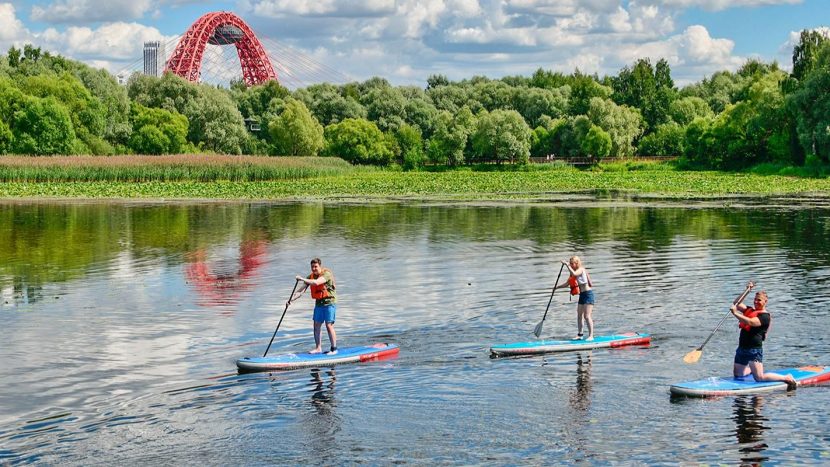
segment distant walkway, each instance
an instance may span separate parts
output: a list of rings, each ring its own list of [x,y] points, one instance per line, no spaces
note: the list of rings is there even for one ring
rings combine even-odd
[[[599,162],[609,163],[620,162],[663,162],[677,160],[677,156],[645,156],[623,157],[609,157],[598,159],[592,156],[574,157],[559,157],[551,155],[544,157],[530,157],[530,163],[563,163],[575,166],[584,166],[595,165]]]

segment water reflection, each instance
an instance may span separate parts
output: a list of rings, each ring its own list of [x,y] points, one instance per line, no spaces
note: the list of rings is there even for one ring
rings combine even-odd
[[[216,259],[210,258],[206,248],[200,248],[188,255],[188,262],[185,267],[185,277],[188,284],[195,290],[197,297],[197,304],[204,306],[214,306],[233,305],[239,302],[243,293],[254,288],[261,267],[266,260],[267,241],[263,240],[250,240],[240,243],[238,250],[238,255]]]
[[[826,363],[830,273],[830,211],[758,209],[588,208],[526,205],[506,207],[297,204],[256,204],[212,205],[0,205],[0,379],[0,462],[28,459],[45,464],[82,464],[108,446],[104,457],[165,464],[182,459],[211,459],[218,464],[374,464],[404,460],[425,464],[639,464],[743,462],[798,464],[806,453],[827,453],[826,412],[814,410],[827,388],[814,388],[787,399],[787,410],[776,414],[776,443],[770,443],[759,399],[670,402],[665,396],[668,384],[723,372],[722,356],[734,351],[734,341],[724,334],[710,343],[711,358],[696,368],[677,366],[680,354],[703,340],[750,273],[759,275],[781,307],[794,311],[780,314],[772,369],[794,361]],[[286,296],[298,268],[317,255],[330,262],[343,288],[342,338],[356,342],[397,342],[403,354],[394,365],[358,365],[281,373],[271,381],[263,375],[212,379],[233,369],[235,358],[262,352],[283,311]],[[585,352],[547,357],[540,371],[538,357],[491,362],[484,357],[487,343],[526,340],[551,291],[524,285],[538,276],[553,280],[555,260],[577,250],[590,258],[596,282],[607,284],[608,303],[617,305],[601,316],[601,329],[647,330],[665,343],[646,352]],[[310,300],[287,313],[278,338],[282,352],[307,350]],[[571,303],[556,294],[547,330],[554,336],[572,333]],[[69,414],[48,431],[36,426],[20,438],[19,427],[54,414]],[[677,327],[676,308],[692,298],[695,306],[683,315],[697,326]],[[232,304],[233,315],[203,312],[205,306]],[[805,328],[816,329],[809,347],[801,345]],[[657,426],[654,430],[620,429],[619,419],[631,427]],[[170,388],[194,388],[172,397]]]
[[[762,409],[764,401],[762,396],[756,396],[748,397],[740,396],[735,398],[734,405],[734,420],[736,424],[736,435],[743,465],[758,466],[770,458],[762,453],[769,447],[764,441],[764,431],[770,429],[764,423],[768,421],[762,414]]]
[[[337,451],[336,437],[342,428],[342,421],[336,410],[335,387],[337,378],[333,367],[325,370],[317,369],[311,369],[310,403],[313,410],[303,425],[309,430],[307,439],[324,452]]]
[[[591,376],[592,356],[590,352],[583,356],[580,351],[577,356],[576,382],[574,388],[570,391],[569,398],[570,407],[578,414],[587,412],[591,404],[591,397],[592,387]]]
[[[0,291],[18,304],[39,299],[39,286],[115,271],[126,265],[118,259],[128,257],[133,275],[150,259],[160,258],[172,265],[185,263],[206,303],[233,300],[236,284],[252,273],[263,246],[283,240],[333,236],[361,249],[398,244],[414,237],[425,237],[432,242],[529,240],[537,245],[552,245],[566,238],[586,248],[601,241],[616,241],[619,252],[637,256],[670,250],[679,237],[701,240],[740,240],[749,249],[781,247],[807,270],[825,266],[830,257],[824,241],[830,229],[830,210],[816,208],[775,212],[760,209],[610,208],[572,208],[555,206],[473,207],[435,207],[384,205],[370,206],[234,204],[180,205],[54,204],[0,204]],[[209,257],[211,250],[226,244],[241,244],[236,266],[230,267]]]

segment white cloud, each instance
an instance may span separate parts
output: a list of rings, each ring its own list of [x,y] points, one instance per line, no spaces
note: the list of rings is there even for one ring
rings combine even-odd
[[[778,52],[781,53],[792,54],[794,47],[799,43],[801,34],[802,31],[790,31],[787,41],[782,44],[779,48]],[[830,38],[830,27],[817,27],[810,30],[816,31],[820,33],[825,37]]]
[[[0,41],[4,44],[10,44],[22,39],[25,40],[29,35],[29,31],[25,28],[23,24],[16,16],[15,7],[9,3],[4,3],[0,5]]]
[[[36,5],[32,7],[31,16],[32,20],[54,23],[83,23],[101,21],[114,21],[140,18],[154,7],[154,0],[60,0],[45,6]]]
[[[661,59],[666,59],[672,68],[672,73],[676,83],[681,85],[700,80],[703,76],[710,75],[717,71],[728,70],[733,71],[746,61],[745,57],[733,55],[734,42],[728,39],[712,38],[706,28],[699,25],[689,27],[681,33],[661,40],[622,46],[616,50],[616,58],[618,63],[628,65],[641,58],[649,58],[654,63]]]
[[[84,27],[69,27],[63,33],[51,28],[43,32],[40,36],[48,44],[57,48],[67,55],[74,57],[120,60],[136,59],[142,56],[142,50],[144,41],[158,40],[165,42],[173,38],[164,36],[158,29],[135,23],[109,23],[95,29]]]
[[[395,0],[362,0],[357,2],[350,0],[261,0],[252,2],[248,1],[241,4],[244,9],[253,11],[257,15],[274,18],[278,18],[294,16],[319,16],[342,17],[376,17],[395,12]]]
[[[728,8],[745,7],[756,7],[774,5],[801,4],[804,0],[641,0],[640,2],[644,4],[658,5],[678,9],[682,9],[695,7],[711,11],[720,11]]]
[[[604,61],[603,57],[594,53],[583,53],[568,59],[562,64],[557,66],[555,64],[552,69],[566,73],[570,73],[578,69],[583,73],[591,74],[600,72]]]

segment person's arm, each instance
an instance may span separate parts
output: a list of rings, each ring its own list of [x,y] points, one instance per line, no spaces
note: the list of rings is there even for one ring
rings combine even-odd
[[[309,285],[307,281],[309,280],[300,276],[296,276],[297,281],[303,282],[303,284],[299,286],[298,290],[291,296],[287,303],[288,304],[301,297],[302,295],[307,289]]]
[[[297,275],[296,278],[298,280],[304,282],[305,286],[306,287],[310,285],[321,285],[326,283],[327,279],[324,274],[316,279],[311,279]]]
[[[565,281],[560,284],[555,285],[556,290],[557,289],[562,288],[569,287],[569,284],[567,278]]]
[[[575,270],[571,268],[571,267],[568,260],[562,260],[561,262],[568,270],[572,277],[573,276],[577,276],[582,273],[583,267],[581,266]]]
[[[756,316],[751,318],[746,316],[742,313],[746,308],[745,306],[743,310],[738,310],[738,306],[733,304],[730,308],[730,310],[735,317],[741,322],[747,324],[752,327],[758,327],[762,325],[760,318]]]

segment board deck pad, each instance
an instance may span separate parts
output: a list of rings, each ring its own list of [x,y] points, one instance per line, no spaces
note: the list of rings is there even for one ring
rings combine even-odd
[[[314,354],[306,353],[293,353],[262,357],[245,357],[236,361],[237,366],[240,371],[255,371],[284,370],[320,366],[328,366],[349,363],[379,360],[397,355],[400,348],[395,344],[377,343],[369,346],[347,347],[339,348],[337,354],[329,355],[325,353]]]
[[[679,383],[669,387],[672,395],[694,397],[710,397],[734,395],[755,394],[788,389],[786,383],[778,381],[758,382],[750,375],[740,379],[732,377],[712,377],[704,379]],[[799,386],[810,385],[830,381],[830,367],[822,366],[804,366],[796,368],[790,368],[766,371],[766,373],[774,373],[784,375],[792,375],[797,382]]]
[[[618,347],[634,345],[650,345],[650,334],[638,333],[625,333],[620,335],[597,336],[591,341],[577,339],[567,340],[545,340],[495,345],[490,348],[491,356],[528,355],[570,351],[587,350],[601,348]]]

